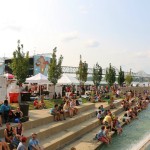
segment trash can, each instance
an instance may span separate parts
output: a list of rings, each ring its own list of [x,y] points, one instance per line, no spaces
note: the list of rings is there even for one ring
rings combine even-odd
[[[28,116],[29,110],[29,104],[27,103],[20,103],[19,105],[20,107],[21,112],[22,110],[23,116],[23,117],[26,116]]]
[[[21,92],[21,102],[23,102],[30,101],[30,97],[31,93],[27,92]]]

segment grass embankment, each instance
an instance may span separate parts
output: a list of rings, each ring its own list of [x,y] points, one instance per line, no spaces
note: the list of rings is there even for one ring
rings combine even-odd
[[[63,102],[62,99],[52,99],[50,100],[44,100],[47,110],[48,109],[52,108],[55,104],[61,104]],[[27,102],[29,105],[29,110],[34,110],[33,101],[29,101]],[[19,105],[18,103],[12,103],[10,104],[12,109],[16,109]],[[88,101],[84,98],[82,98],[82,102],[85,103]]]
[[[55,104],[59,104],[63,102],[62,99],[52,99],[50,100],[44,100],[47,110],[48,109],[52,108]],[[119,99],[124,97],[124,95],[122,95],[118,98],[116,98],[112,93],[108,93],[104,95],[103,94],[102,100],[106,102],[107,102],[111,99],[110,98],[106,98],[109,94],[109,97],[114,97],[114,99]],[[33,101],[29,101],[27,102],[29,105],[29,110],[34,110]],[[18,103],[12,103],[10,104],[12,108],[12,109],[16,109],[19,105]],[[82,98],[82,103],[86,103],[88,100],[86,98]]]

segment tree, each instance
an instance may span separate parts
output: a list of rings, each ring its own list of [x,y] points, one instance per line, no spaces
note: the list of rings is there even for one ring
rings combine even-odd
[[[118,77],[118,84],[121,86],[123,86],[124,80],[125,82],[124,70],[123,72],[121,67],[120,65],[120,69]]]
[[[80,54],[80,60],[78,69],[76,73],[77,77],[80,82],[80,84],[83,83],[83,84],[87,81],[88,71],[88,63],[87,65],[86,61],[82,62],[82,59]]]
[[[63,58],[62,54],[59,58],[57,63],[57,58],[56,54],[57,50],[57,48],[56,46],[53,50],[52,58],[50,58],[50,61],[48,71],[48,80],[52,82],[54,85],[54,93],[55,91],[55,86],[57,83],[58,79],[60,79],[62,75],[62,69],[61,65],[62,65]]]
[[[130,71],[126,76],[125,79],[127,85],[130,85],[132,83],[133,79],[131,71],[131,68]]]
[[[98,65],[100,64],[97,63],[96,64],[93,68],[93,75],[92,73],[93,78],[93,82],[97,87],[100,83],[102,78],[102,67]]]
[[[16,49],[13,53],[13,57],[12,61],[10,65],[10,67],[12,70],[14,76],[16,77],[18,85],[20,85],[25,82],[26,79],[29,72],[29,52],[26,53],[26,55],[23,51],[23,44],[20,44],[20,40],[18,40],[17,44],[18,42],[17,51]]]
[[[105,78],[109,85],[110,86],[112,86],[116,80],[116,73],[115,69],[111,66],[111,62],[109,68],[106,69],[106,73]]]

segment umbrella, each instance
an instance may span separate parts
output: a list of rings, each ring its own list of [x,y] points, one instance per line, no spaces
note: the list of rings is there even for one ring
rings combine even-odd
[[[15,76],[9,73],[7,73],[3,75],[8,79],[13,79],[14,77]]]

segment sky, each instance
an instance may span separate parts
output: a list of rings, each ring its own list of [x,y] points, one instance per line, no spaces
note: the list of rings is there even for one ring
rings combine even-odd
[[[64,57],[62,66],[72,66],[77,67],[80,59],[80,55],[82,56],[82,60],[87,62],[89,67],[93,67],[98,62],[101,67],[104,68],[108,67],[110,63],[117,68],[121,66],[124,71],[129,71],[131,68],[134,73],[142,70],[150,74],[150,21],[150,0],[75,0],[6,0],[4,1],[0,0],[0,57],[12,57],[13,51],[16,50],[18,39],[24,46],[24,52],[29,51],[30,56],[42,53],[52,53],[54,47],[57,47],[57,57],[61,55]]]

